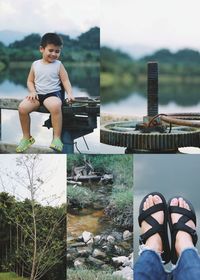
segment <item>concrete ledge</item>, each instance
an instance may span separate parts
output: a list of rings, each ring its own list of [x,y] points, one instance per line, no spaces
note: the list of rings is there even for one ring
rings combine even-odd
[[[24,152],[26,154],[57,154],[56,152],[51,149],[47,147],[37,146],[35,145],[31,147]],[[15,144],[11,144],[0,142],[0,154],[11,154],[9,153],[15,154],[16,153],[16,149],[17,145]]]

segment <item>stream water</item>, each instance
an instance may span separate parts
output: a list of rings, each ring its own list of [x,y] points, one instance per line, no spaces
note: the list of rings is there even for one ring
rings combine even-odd
[[[100,234],[108,228],[109,222],[104,219],[103,223],[101,218],[103,218],[104,214],[103,210],[86,209],[82,209],[79,213],[74,214],[70,213],[67,214],[67,240],[69,241],[72,239],[76,238],[81,235],[84,231],[88,231],[94,234],[95,235]]]

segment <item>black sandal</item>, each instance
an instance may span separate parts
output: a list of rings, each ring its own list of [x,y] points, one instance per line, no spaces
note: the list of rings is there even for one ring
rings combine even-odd
[[[168,216],[167,209],[167,204],[165,199],[162,194],[161,194],[157,192],[152,192],[145,196],[140,204],[138,221],[141,228],[141,224],[144,220],[145,221],[153,228],[151,228],[146,232],[144,234],[140,235],[140,244],[145,244],[148,238],[157,233],[160,235],[162,242],[163,248],[163,252],[161,252],[161,257],[165,264],[169,262],[170,260],[170,249],[168,236],[167,227]],[[149,195],[153,195],[151,196],[157,195],[161,198],[162,202],[153,206],[146,210],[143,210],[144,204],[144,203]],[[163,211],[164,213],[164,220],[163,224],[159,224],[157,220],[151,216],[153,214],[159,211]]]
[[[196,230],[195,230],[185,224],[190,220],[192,220],[196,227],[196,216],[194,208],[190,201],[189,201],[182,197],[185,202],[189,205],[190,209],[191,210],[188,210],[179,206],[170,206],[171,202],[173,198],[169,200],[168,205],[168,209],[169,215],[168,219],[169,221],[169,225],[171,233],[171,260],[172,264],[176,264],[178,257],[176,253],[175,244],[176,240],[176,236],[178,232],[179,231],[183,231],[189,233],[192,238],[192,239],[194,246],[196,245],[198,238]],[[177,223],[172,224],[171,214],[173,213],[177,213],[182,215],[179,219]],[[178,197],[173,197],[178,199],[180,198]]]

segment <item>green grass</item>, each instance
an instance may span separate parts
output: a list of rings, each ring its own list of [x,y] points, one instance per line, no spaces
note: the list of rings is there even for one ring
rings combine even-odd
[[[95,199],[95,193],[88,189],[83,187],[79,187],[79,186],[74,187],[70,185],[67,188],[67,196],[70,202],[71,201],[76,201],[77,203],[80,207],[84,207],[89,205],[92,204]]]
[[[101,72],[100,77],[100,81],[101,87],[108,87],[115,86],[119,84],[119,85],[128,86],[132,86],[134,82],[134,78],[130,73],[126,72],[120,75],[115,73],[107,72]]]
[[[112,276],[112,272],[100,271],[95,270],[77,269],[78,270],[72,269],[68,269],[67,272],[67,279],[72,280],[124,280],[124,278],[120,277]]]
[[[3,273],[0,273],[0,280],[26,280],[27,278],[18,277],[15,273],[11,272],[7,272]]]
[[[0,60],[0,72],[4,70],[6,67],[6,65],[2,62]]]
[[[113,202],[116,206],[119,211],[123,210],[127,205],[132,205],[133,203],[133,189],[129,189],[127,190],[121,191],[113,193],[111,198],[111,202]]]

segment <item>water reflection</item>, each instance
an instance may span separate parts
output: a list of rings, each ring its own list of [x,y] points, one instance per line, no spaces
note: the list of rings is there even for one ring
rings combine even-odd
[[[138,216],[138,210],[140,203],[144,196],[150,192],[155,191],[161,192],[165,197],[167,201],[174,196],[178,195],[186,198],[191,201],[195,208],[197,217],[197,225],[200,225],[200,204],[199,202],[200,198],[199,193],[200,175],[199,171],[200,161],[200,157],[197,155],[134,155],[134,172],[135,180],[134,203],[134,237],[135,259],[137,259],[138,254],[138,250],[139,228],[137,220]],[[197,229],[198,234],[200,235],[200,226]],[[200,244],[197,244],[198,249],[200,250]]]
[[[77,67],[73,66],[75,67],[67,67],[67,69],[70,79],[71,83],[74,87],[79,88],[79,90],[84,92],[85,90],[88,94],[88,96],[98,96],[100,95],[99,88],[99,67]],[[15,68],[8,70],[10,71],[1,72],[0,84],[0,88],[4,88],[6,87],[8,91],[10,87],[18,86],[22,86],[22,90],[26,89],[27,78],[29,71],[29,66],[31,65],[27,65],[28,67],[24,69],[19,69]]]
[[[200,91],[199,84],[193,84],[176,83],[172,84],[161,84],[159,87],[159,103],[162,105],[166,105],[170,102],[173,101],[179,105],[184,106],[193,106],[197,104],[200,100]],[[114,88],[116,87],[103,88],[101,91],[102,99],[102,103],[103,105],[113,101],[116,102],[123,100],[133,94],[138,94],[142,97],[146,98],[147,93],[147,89],[146,84],[137,84],[133,87],[121,87]]]
[[[114,114],[123,115],[138,116],[142,117],[147,114],[147,99],[143,96],[142,96],[138,93],[133,93],[123,100],[119,101],[114,101],[107,104],[102,105],[102,111],[106,113],[110,113]],[[166,105],[159,104],[159,113],[167,113],[194,112],[199,112],[200,110],[200,101],[193,106],[187,105],[189,106],[182,106],[176,103],[172,100]]]

